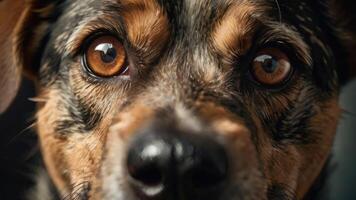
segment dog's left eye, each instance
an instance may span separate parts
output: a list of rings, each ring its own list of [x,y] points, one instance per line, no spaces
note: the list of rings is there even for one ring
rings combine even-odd
[[[84,56],[84,64],[86,68],[89,72],[94,74],[100,77],[109,77],[121,75],[125,75],[128,71],[128,67],[126,64],[126,52],[123,44],[116,38],[112,36],[100,36],[92,41],[86,50]]]
[[[281,84],[286,81],[287,81],[291,74],[293,70],[292,66],[289,59],[287,55],[280,50],[275,48],[267,48],[260,51],[254,59],[251,67],[250,71],[255,80],[260,84],[267,86],[273,86]]]

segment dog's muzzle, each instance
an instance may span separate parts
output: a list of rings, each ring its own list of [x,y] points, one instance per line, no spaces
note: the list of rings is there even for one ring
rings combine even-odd
[[[147,200],[164,199],[216,199],[221,193],[227,178],[228,170],[228,163],[227,154],[223,146],[216,141],[205,136],[196,134],[174,133],[150,130],[137,135],[129,147],[126,163],[128,172],[130,173],[129,183],[138,198]]]

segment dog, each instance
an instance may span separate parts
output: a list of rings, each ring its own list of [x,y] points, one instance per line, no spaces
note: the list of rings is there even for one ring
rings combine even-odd
[[[36,129],[46,170],[61,199],[116,200],[174,200],[199,199],[210,200],[316,199],[313,192],[327,165],[337,126],[342,110],[338,104],[339,88],[355,76],[355,7],[347,1],[319,0],[174,0],[44,0],[18,1],[2,0],[0,4],[0,46],[0,88],[1,96],[0,111],[4,113],[16,94],[23,74],[35,81],[38,95],[31,100],[37,101]],[[45,189],[49,184],[42,175],[38,179],[42,186],[31,199],[46,199],[55,197]]]

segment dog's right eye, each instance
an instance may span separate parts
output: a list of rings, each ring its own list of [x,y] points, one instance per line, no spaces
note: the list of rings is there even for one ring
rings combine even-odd
[[[128,67],[126,63],[126,52],[123,44],[116,38],[112,36],[101,36],[93,40],[92,40],[85,52],[83,59],[85,67],[89,72],[97,76],[102,77],[109,77],[123,75],[127,75],[128,71]]]

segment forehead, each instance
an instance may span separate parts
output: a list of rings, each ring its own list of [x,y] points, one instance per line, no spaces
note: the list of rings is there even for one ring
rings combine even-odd
[[[133,43],[147,44],[149,35],[153,33],[153,38],[158,40],[163,33],[167,37],[169,31],[170,40],[184,39],[189,40],[189,46],[208,40],[215,31],[226,32],[226,34],[220,34],[221,38],[226,39],[225,36],[230,34],[232,38],[243,37],[254,34],[258,29],[258,25],[264,25],[281,22],[288,24],[295,22],[302,24],[304,29],[312,33],[313,26],[307,26],[306,23],[313,24],[311,13],[306,14],[310,10],[305,3],[301,2],[297,3],[272,0],[179,0],[175,1],[165,0],[106,0],[102,1],[88,0],[86,1],[67,1],[67,6],[64,12],[65,19],[57,28],[59,34],[63,33],[63,26],[65,26],[65,34],[72,32],[77,33],[81,32],[82,35],[95,29],[122,29],[121,35],[127,34]],[[84,26],[90,24],[87,30],[80,29]],[[233,39],[226,42],[236,42]],[[219,34],[214,36],[219,38]],[[307,19],[302,16],[308,16]],[[102,26],[103,23],[107,25]]]
[[[83,1],[77,0],[75,1],[66,1],[70,8],[66,12],[71,14],[71,16],[77,16],[85,13],[86,16],[97,14],[101,14],[106,12],[115,11],[138,10],[143,12],[148,10],[154,12],[162,11],[166,13],[173,25],[183,25],[179,28],[200,27],[202,28],[221,17],[230,10],[236,9],[236,12],[245,12],[249,11],[249,15],[253,15],[255,11],[262,12],[266,15],[277,21],[282,19],[287,20],[294,18],[302,22],[308,21],[308,19],[314,17],[310,9],[312,5],[306,1],[265,0],[174,0],[176,1],[168,0],[105,0],[101,1],[93,0],[87,0]],[[308,13],[306,18],[303,13]],[[100,9],[101,13],[97,13]]]
[[[171,33],[170,39],[183,38],[189,38],[189,45],[194,44],[202,40],[206,40],[214,29],[221,28],[229,29],[229,26],[238,26],[239,32],[243,32],[256,31],[258,28],[257,24],[270,24],[270,22],[286,24],[297,31],[302,30],[306,36],[310,35],[314,36],[321,32],[319,25],[320,20],[315,19],[320,16],[311,9],[312,4],[301,1],[269,0],[178,0],[174,1],[168,0],[105,0],[101,1],[91,0],[79,1],[67,1],[64,13],[66,18],[59,28],[59,33],[63,33],[63,26],[66,26],[66,33],[71,32],[74,30],[78,30],[87,23],[93,22],[91,29],[103,28],[98,26],[111,18],[111,26],[117,26],[124,22],[122,29],[127,29],[135,34],[146,31],[156,32],[163,31],[154,29],[152,27],[160,29],[164,28]],[[136,35],[134,39],[141,38],[143,35]],[[101,18],[101,21],[93,21],[97,18]],[[222,30],[228,33],[232,30]],[[248,31],[247,27],[253,29]],[[220,24],[226,25],[219,27]],[[112,27],[113,30],[118,27]],[[318,10],[322,10],[321,6]]]

